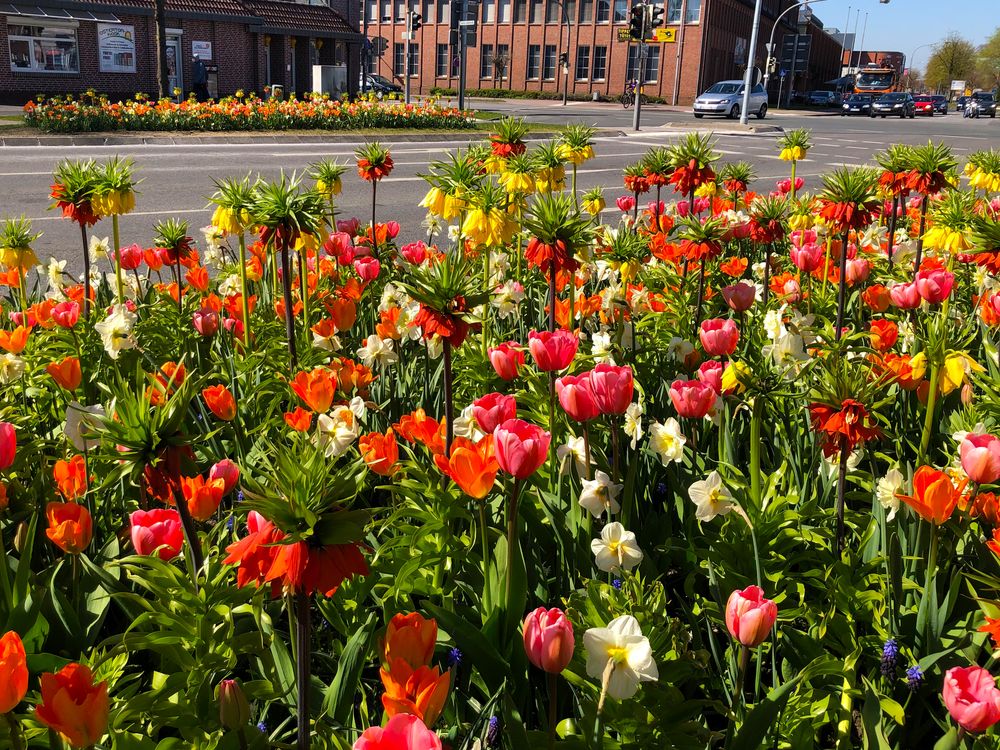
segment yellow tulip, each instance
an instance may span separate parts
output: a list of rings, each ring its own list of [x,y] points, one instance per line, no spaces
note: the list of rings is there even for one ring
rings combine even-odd
[[[968,372],[983,372],[984,368],[964,352],[951,352],[946,357],[941,372],[940,389],[943,394],[947,394],[960,387],[965,382]]]
[[[749,367],[744,363],[739,361],[730,361],[723,373],[721,379],[721,387],[724,392],[742,393],[746,391],[746,387],[745,383],[749,378],[751,371]]]
[[[912,357],[909,364],[910,364],[911,372],[910,378],[915,381],[923,378],[926,373],[927,365],[927,360],[925,352],[920,352]]]

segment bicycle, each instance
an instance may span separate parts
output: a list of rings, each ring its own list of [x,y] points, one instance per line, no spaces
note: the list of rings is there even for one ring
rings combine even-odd
[[[625,109],[627,109],[633,105],[635,101],[636,81],[628,81],[623,92],[620,97],[620,101]],[[640,103],[644,105],[648,104],[648,99],[644,94],[640,87],[639,95]]]

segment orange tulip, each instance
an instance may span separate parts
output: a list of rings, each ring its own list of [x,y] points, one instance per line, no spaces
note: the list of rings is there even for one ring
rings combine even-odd
[[[326,307],[338,331],[346,331],[353,327],[356,320],[357,312],[357,307],[355,302],[351,299],[337,298],[331,298],[326,303]]]
[[[430,449],[434,453],[442,453],[444,448],[443,434],[445,425],[443,420],[439,423],[436,419],[428,416],[421,407],[413,412],[402,417],[399,423],[393,425],[394,430],[409,442],[420,442]]]
[[[223,421],[232,421],[236,415],[236,405],[234,397],[228,389],[222,385],[216,385],[205,388],[202,392],[203,399],[210,410],[217,418]]]
[[[72,356],[68,356],[58,363],[49,363],[46,367],[46,371],[56,382],[60,386],[69,391],[75,391],[79,386],[82,379],[82,375],[80,363],[77,357]]]
[[[88,546],[92,538],[92,518],[86,507],[72,502],[49,502],[46,507],[46,514],[49,526],[45,533],[53,543],[68,554],[79,554]]]
[[[12,331],[8,331],[0,330],[0,347],[12,354],[20,354],[24,349],[31,329],[24,326],[19,326]]]
[[[448,476],[468,495],[476,499],[483,499],[492,489],[499,467],[493,448],[493,436],[487,435],[477,443],[462,437],[456,438],[452,446],[450,459],[439,453],[434,456],[435,462],[441,472]]]
[[[390,476],[398,470],[398,445],[394,433],[391,428],[384,434],[377,432],[372,432],[359,437],[359,449],[362,457],[372,471],[382,476]]]
[[[207,269],[201,265],[190,270],[185,274],[185,278],[189,285],[200,292],[205,292],[208,287],[209,278]]]
[[[400,613],[394,616],[387,627],[382,644],[382,652],[383,664],[388,666],[400,658],[415,670],[430,664],[436,643],[438,628],[436,620],[424,618],[421,614],[414,612],[406,614]]]
[[[73,501],[86,494],[88,486],[86,462],[82,455],[75,455],[69,461],[61,460],[57,461],[53,470],[53,476],[60,492],[67,501]]]
[[[109,706],[108,689],[106,681],[95,685],[89,667],[71,662],[58,673],[43,673],[40,679],[41,702],[36,709],[36,718],[58,733],[74,748],[85,748],[98,742],[107,731]]]
[[[220,478],[207,481],[201,476],[196,476],[192,478],[181,477],[181,485],[182,491],[192,517],[199,521],[206,521],[216,512],[224,494],[225,488],[225,480]]]
[[[28,671],[26,665],[26,656],[22,641],[16,632],[10,631],[0,637],[0,714],[5,714],[13,710],[23,699],[27,691],[28,677]]]
[[[386,691],[382,697],[383,706],[389,718],[399,714],[411,714],[417,716],[430,728],[441,714],[448,695],[450,683],[450,670],[440,674],[438,667],[422,666],[415,670],[402,658],[395,658],[389,670],[381,669],[380,674]]]
[[[296,407],[294,411],[285,413],[284,420],[289,427],[295,431],[304,432],[308,431],[311,425],[312,416],[311,412],[300,407]]]
[[[968,480],[963,480],[956,488],[952,483],[951,479],[946,473],[929,466],[920,466],[913,477],[914,496],[897,495],[925,520],[940,526],[949,519],[958,504]]]
[[[300,371],[290,383],[292,389],[309,407],[313,412],[322,413],[328,411],[332,403],[336,386],[336,379],[328,368],[318,367],[310,372]]]

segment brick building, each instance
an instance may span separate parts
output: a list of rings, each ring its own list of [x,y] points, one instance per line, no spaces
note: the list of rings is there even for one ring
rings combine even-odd
[[[166,0],[166,36],[170,89],[192,90],[192,63],[196,54],[209,68],[209,90],[215,97],[231,94],[238,90],[262,92],[266,85],[281,85],[286,92],[306,93],[312,89],[312,64],[337,66],[343,90],[355,91],[359,80],[362,37],[358,33],[359,5],[348,0],[331,0],[329,4],[308,4],[279,0]],[[0,49],[9,52],[9,65],[0,64],[0,101],[19,104],[38,94],[77,93],[92,89],[115,98],[129,97],[137,92],[156,93],[156,49],[152,0],[32,0],[28,3],[0,3]]]
[[[630,0],[481,0],[476,48],[469,48],[467,62],[467,87],[560,92],[564,84],[571,95],[618,97],[628,80],[638,78],[638,47],[627,40]],[[665,0],[665,28],[673,31],[676,41],[651,43],[643,74],[645,93],[685,105],[715,81],[743,77],[753,17],[753,0]],[[432,88],[454,89],[458,82],[457,54],[450,33],[450,5],[448,0],[363,0],[369,39],[385,38],[385,54],[373,60],[373,71],[402,83],[404,72],[409,75],[413,93],[428,94]],[[756,63],[761,68],[766,58],[765,47],[776,17],[794,3],[790,0],[764,0]],[[839,75],[839,47],[831,40],[833,54],[820,42],[823,52],[809,80],[832,79]],[[408,61],[403,35],[406,30],[406,13],[411,10],[421,14],[424,23],[411,44]],[[777,35],[795,32],[794,12],[781,19]],[[569,73],[565,77],[557,61],[567,53]],[[822,33],[818,20],[813,25]]]

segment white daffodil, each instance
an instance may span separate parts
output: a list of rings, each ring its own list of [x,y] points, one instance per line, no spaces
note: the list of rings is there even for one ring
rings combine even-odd
[[[441,357],[443,353],[443,340],[440,335],[435,334],[425,340],[428,356],[431,360],[435,360]]]
[[[330,414],[320,414],[317,421],[316,442],[318,447],[323,450],[326,457],[335,458],[344,454],[353,444],[360,434],[359,423],[351,408],[346,406],[336,407]]]
[[[623,430],[631,439],[630,447],[634,450],[637,447],[639,439],[643,436],[642,418],[644,410],[641,404],[637,402],[632,402],[625,410]]]
[[[904,353],[912,353],[915,342],[915,335],[912,323],[907,319],[903,319],[898,324],[898,333],[901,344],[901,348]]]
[[[238,274],[231,274],[221,279],[219,285],[219,295],[223,297],[228,297],[241,294],[242,290],[241,280]]]
[[[649,446],[658,456],[662,464],[666,466],[671,462],[682,462],[686,439],[682,432],[679,424],[675,418],[671,417],[662,424],[658,422],[653,422],[650,427],[650,437]]]
[[[903,474],[894,466],[887,472],[885,476],[879,479],[876,485],[876,498],[885,510],[889,511],[885,521],[890,522],[895,518],[900,506],[900,500],[897,494],[905,487],[905,479]]]
[[[620,507],[617,498],[624,485],[613,483],[609,475],[598,469],[593,480],[583,480],[581,493],[579,499],[579,504],[588,511],[596,518],[600,518],[606,510],[613,515],[619,513]]]
[[[783,322],[784,310],[784,306],[778,310],[770,310],[765,315],[763,326],[766,334],[771,341],[775,341],[785,334],[786,330]]]
[[[489,281],[491,285],[499,285],[507,275],[510,270],[510,263],[509,256],[504,252],[500,250],[494,250],[490,252],[490,277]]]
[[[21,378],[26,368],[26,364],[24,360],[18,356],[8,352],[0,355],[0,383],[6,385],[15,382]]]
[[[442,226],[441,220],[432,213],[428,213],[420,224],[428,233],[429,237],[437,236],[441,232]]]
[[[367,367],[371,368],[377,365],[384,367],[398,362],[398,355],[394,352],[392,339],[382,339],[376,334],[369,334],[365,341],[365,345],[356,351],[357,357]]]
[[[577,475],[581,477],[586,476],[587,468],[586,442],[583,437],[571,437],[565,443],[557,448],[556,453],[560,474],[569,475],[571,463],[575,466]]]
[[[457,225],[448,225],[447,236],[449,243],[457,243],[460,238],[460,227]]]
[[[225,234],[222,230],[211,224],[201,228],[201,232],[205,240],[206,250],[205,265],[210,265],[213,267],[221,267],[212,264],[221,260],[221,246],[225,239]],[[210,259],[214,256],[214,261]]]
[[[680,338],[675,336],[669,341],[666,352],[667,358],[680,362],[683,362],[694,350],[694,346],[689,342]]]
[[[455,437],[464,437],[476,443],[486,435],[479,429],[478,421],[475,419],[473,406],[470,404],[464,408],[458,417],[454,421],[453,433]]]
[[[696,481],[689,488],[688,493],[691,500],[697,505],[696,518],[703,523],[713,520],[716,516],[728,514],[734,507],[732,500],[732,495],[724,485],[720,474],[716,471],[712,471],[705,480]]]
[[[784,370],[784,378],[793,379],[801,370],[804,365],[810,358],[805,350],[803,338],[799,335],[790,332],[786,332],[775,340],[774,344],[764,346],[761,351],[765,356],[769,356],[777,367]]]
[[[67,405],[66,418],[63,430],[65,436],[78,451],[91,450],[95,449],[100,443],[100,439],[95,439],[92,435],[99,432],[104,428],[100,418],[105,416],[104,406],[98,405],[84,406],[76,401],[72,401]],[[84,434],[89,435],[85,440]]]
[[[133,335],[133,330],[138,317],[124,305],[114,305],[108,317],[96,324],[95,328],[101,337],[104,348],[110,357],[116,360],[122,350],[131,349],[137,347],[137,342]]]
[[[584,634],[584,644],[587,654],[587,672],[590,677],[602,680],[602,701],[605,694],[620,701],[636,695],[640,682],[658,681],[658,671],[648,639],[642,634],[637,620],[629,614],[613,619],[606,627],[588,629]]]
[[[818,469],[818,474],[835,484],[839,476],[839,464],[840,456],[839,451],[829,456],[823,455],[822,460]],[[847,467],[849,472],[853,472],[860,463],[864,456],[864,448],[858,447],[849,454],[847,462]]]
[[[64,284],[65,268],[67,264],[66,260],[60,260],[50,257],[48,265],[46,267],[46,273],[50,289],[53,290],[62,290]]]
[[[636,543],[636,537],[634,533],[626,530],[619,522],[613,522],[606,525],[602,531],[599,539],[592,540],[592,551],[595,556],[595,563],[602,572],[610,573],[622,570],[630,570],[639,564],[643,558],[643,553]]]
[[[611,337],[609,333],[602,331],[596,331],[592,334],[591,351],[596,364],[615,364],[614,360],[611,354]]]
[[[110,259],[111,249],[109,237],[99,238],[95,236],[91,236],[89,242],[89,252],[91,261],[96,262],[102,260],[106,260]]]
[[[328,351],[338,351],[342,348],[342,344],[339,338],[336,334],[324,335],[313,330],[312,333],[312,347]]]
[[[511,317],[516,314],[518,307],[524,299],[525,295],[523,287],[520,283],[509,279],[507,282],[497,287],[494,291],[491,303],[496,310],[500,319],[505,319]]]

